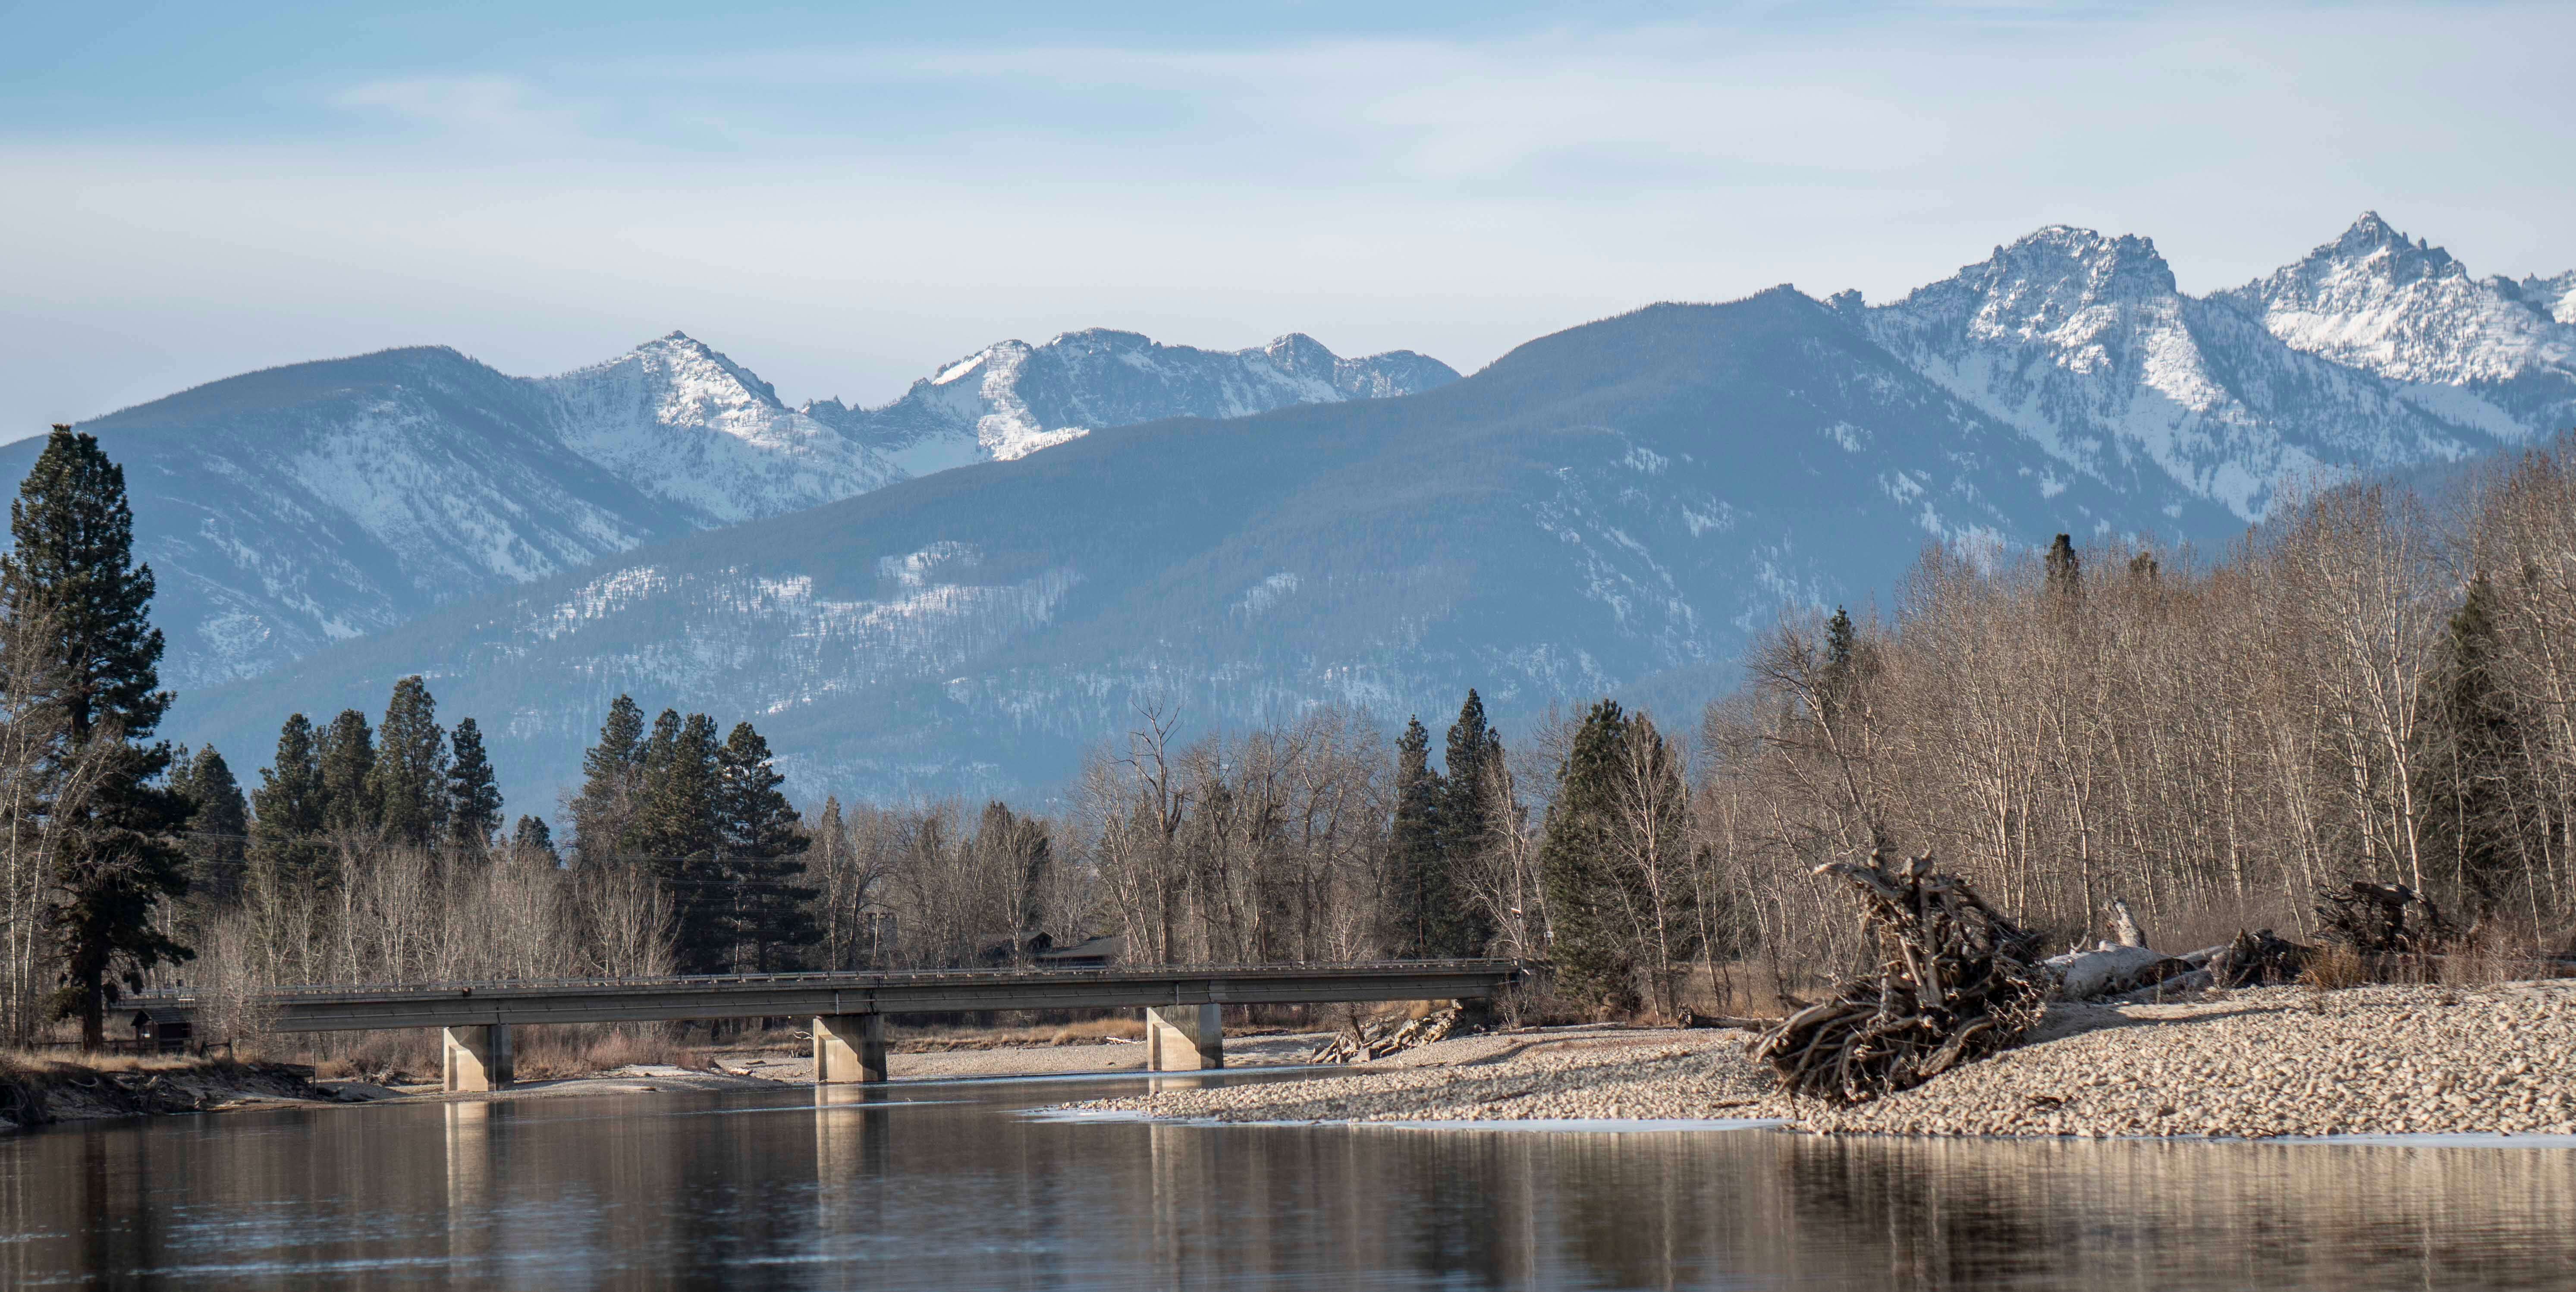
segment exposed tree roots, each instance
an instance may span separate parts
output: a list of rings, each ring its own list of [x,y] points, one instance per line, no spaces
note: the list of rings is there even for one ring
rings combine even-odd
[[[2454,930],[2435,904],[2427,897],[2402,884],[2387,885],[2356,880],[2343,887],[2319,890],[2316,911],[2321,920],[2320,935],[2327,941],[2344,945],[2367,957],[2429,952],[2454,939]]]
[[[1846,981],[1826,1002],[1801,1010],[1756,1038],[1749,1053],[1775,1067],[1783,1090],[1853,1104],[1920,1084],[1953,1067],[2017,1045],[2041,1016],[2050,990],[2050,974],[2034,961],[2039,939],[1989,907],[1960,879],[1934,873],[1931,854],[1893,864],[1883,848],[1863,864],[1827,863],[1815,872],[1841,875],[1858,890],[1867,909],[1866,925],[1883,959],[1876,975]]]

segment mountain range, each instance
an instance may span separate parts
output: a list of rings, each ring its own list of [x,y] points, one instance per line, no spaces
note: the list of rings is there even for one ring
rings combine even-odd
[[[392,628],[436,606],[568,570],[659,540],[821,505],[951,465],[1010,457],[1102,427],[1179,415],[1238,416],[1296,402],[1407,394],[1457,378],[1444,364],[1405,352],[1343,360],[1304,335],[1236,353],[1159,345],[1131,333],[1089,330],[1035,345],[1009,340],[953,364],[884,408],[852,410],[833,400],[790,409],[769,384],[705,344],[676,331],[607,362],[549,378],[512,378],[444,346],[411,348],[265,370],[212,383],[82,424],[125,469],[137,519],[137,551],[160,581],[154,613],[171,642],[163,680],[185,690],[256,676],[337,642]],[[40,437],[0,446],[0,470],[20,478],[43,445]]]
[[[603,555],[482,575],[489,590],[241,682],[184,695],[172,731],[257,760],[286,712],[378,706],[396,676],[425,672],[447,712],[476,714],[518,801],[544,811],[614,694],[759,722],[802,794],[883,797],[1052,787],[1152,701],[1198,730],[1285,717],[1321,702],[1431,715],[1477,685],[1508,729],[1551,703],[1618,693],[1673,709],[1731,686],[1743,644],[1784,606],[1881,598],[1926,541],[2023,548],[2056,534],[2150,533],[2210,545],[2239,535],[2296,482],[2459,461],[2576,425],[2576,278],[2473,278],[2455,259],[2368,216],[2297,263],[2241,288],[2192,297],[2146,238],[2047,227],[1944,280],[1875,306],[1846,291],[1820,301],[1783,287],[1726,305],[1657,305],[1529,342],[1461,381],[1416,355],[1342,361],[1299,337],[1228,357],[1102,332],[988,349],[945,366],[885,409],[783,408],[750,374],[677,337],[622,358],[644,391],[661,347],[698,353],[756,399],[665,419],[660,395],[603,395],[574,406],[657,426],[717,424],[734,407],[772,456],[691,477],[650,451],[623,458],[569,433],[545,439],[559,496],[629,521]],[[530,501],[513,533],[589,533]],[[381,417],[312,433],[399,438],[400,423]],[[494,375],[498,390],[549,394],[586,374],[527,383]],[[610,486],[671,511],[618,510]]]

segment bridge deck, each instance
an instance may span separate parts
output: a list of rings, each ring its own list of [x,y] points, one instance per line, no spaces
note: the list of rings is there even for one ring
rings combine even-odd
[[[281,989],[263,996],[277,1032],[301,1032],[504,1024],[579,1023],[1085,1007],[1148,1007],[1208,1004],[1349,1002],[1487,997],[1518,979],[1523,967],[1512,960],[1439,961],[1240,966],[1166,966],[1078,970],[920,971],[346,987],[322,986]],[[154,993],[134,1002],[196,1013],[195,997]]]

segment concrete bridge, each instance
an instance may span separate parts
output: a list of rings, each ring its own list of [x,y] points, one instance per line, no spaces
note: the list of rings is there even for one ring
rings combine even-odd
[[[886,1014],[1097,1007],[1145,1009],[1148,1071],[1187,1071],[1222,1067],[1221,1005],[1486,998],[1522,978],[1524,966],[1508,959],[1431,961],[1235,966],[1153,966],[1083,970],[918,971],[282,988],[262,997],[275,1032],[308,1032],[436,1027],[443,1030],[443,1081],[448,1091],[489,1091],[512,1081],[512,1025],[810,1016],[818,1084],[886,1080]],[[193,996],[152,994],[134,1002],[161,1011],[196,1012]]]

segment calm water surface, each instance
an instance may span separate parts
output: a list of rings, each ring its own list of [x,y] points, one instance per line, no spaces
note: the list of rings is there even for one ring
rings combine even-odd
[[[1028,1107],[1143,1088],[1150,1078],[590,1097],[246,1113],[61,1128],[0,1139],[0,1286],[666,1288],[1757,1288],[2576,1288],[2576,1150],[2191,1143],[1830,1140],[1765,1130],[1632,1134],[1185,1126],[1032,1120]]]

